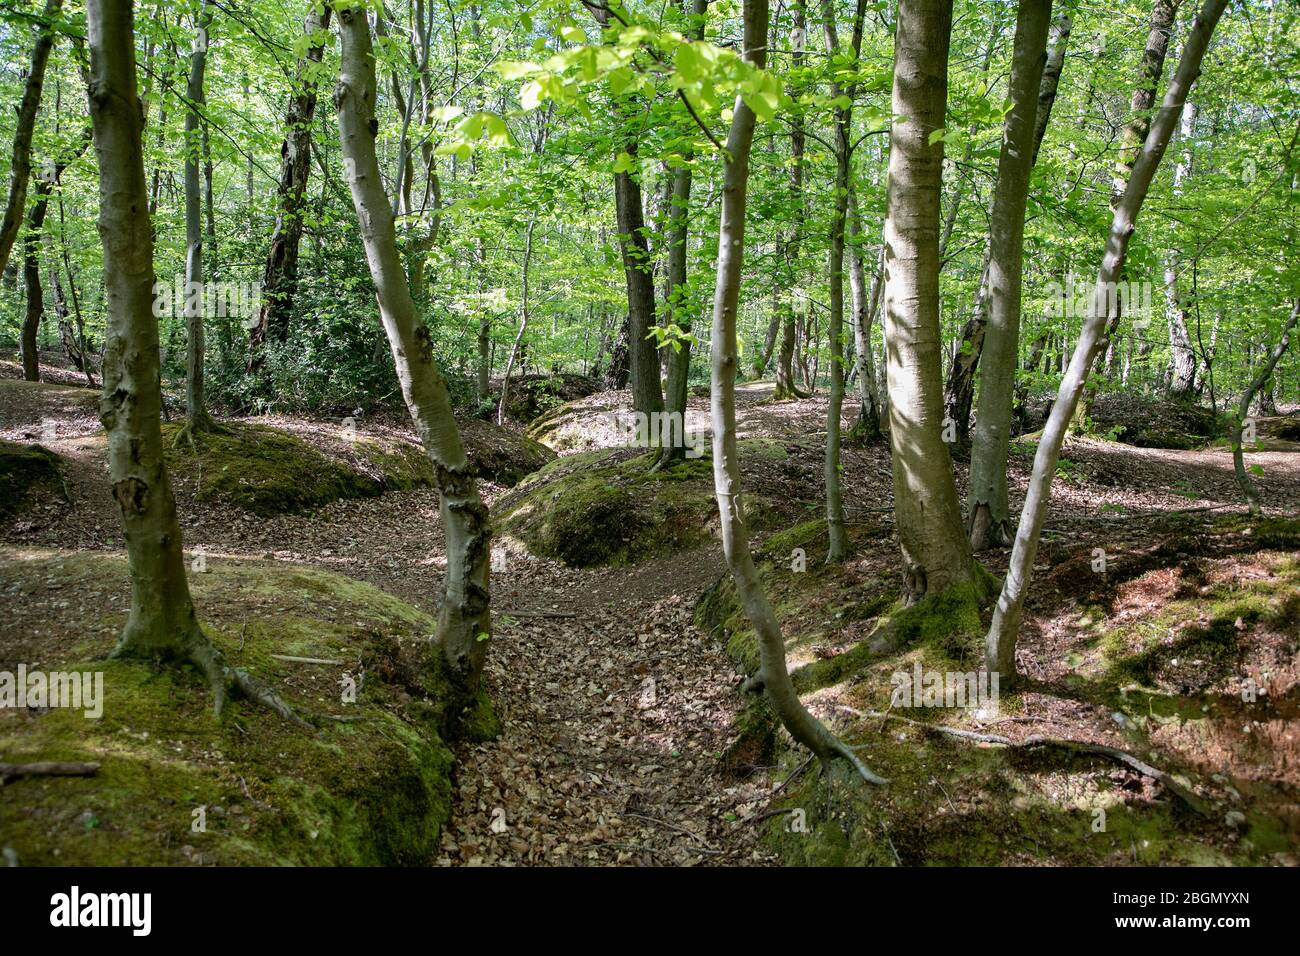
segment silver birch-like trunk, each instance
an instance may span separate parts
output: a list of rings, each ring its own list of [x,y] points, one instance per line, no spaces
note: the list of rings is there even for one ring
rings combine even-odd
[[[416,432],[436,470],[447,551],[445,587],[437,637],[453,674],[465,690],[477,689],[490,633],[489,584],[490,534],[487,511],[478,494],[474,471],[464,452],[445,381],[435,361],[429,331],[418,317],[397,249],[393,217],[383,185],[375,145],[378,125],[375,119],[376,83],[372,41],[363,9],[338,11],[339,31],[343,41],[339,82],[335,96],[343,155],[350,172],[349,183],[385,332],[389,341],[400,386]]]
[[[991,216],[987,286],[988,319],[984,332],[982,368],[968,491],[968,522],[972,549],[978,551],[1007,544],[1010,540],[1010,513],[1006,478],[1019,341],[1025,215],[1033,156],[1037,106],[1051,15],[1051,0],[1019,0],[1009,90],[1012,106],[1006,118]]]
[[[1180,62],[1134,164],[1126,188],[1115,208],[1088,313],[1040,439],[1007,573],[986,640],[986,666],[1000,674],[1003,687],[1015,680],[1015,647],[1027,589],[1029,585],[1060,450],[1097,353],[1104,344],[1109,312],[1110,291],[1121,275],[1136,220],[1192,86],[1200,72],[1203,56],[1228,0],[1206,0],[1190,29]]]
[[[863,765],[855,753],[806,710],[799,698],[788,671],[783,634],[759,581],[750,550],[742,503],[736,430],[734,393],[739,363],[736,328],[743,263],[747,178],[756,115],[738,95],[724,155],[724,179],[713,313],[711,373],[712,377],[711,413],[714,482],[726,559],[736,585],[738,597],[757,634],[760,648],[761,682],[770,703],[793,738],[811,749],[824,762],[838,756],[849,760],[864,778],[873,783],[885,783]],[[765,64],[768,29],[768,0],[744,0],[744,58],[761,69]]]

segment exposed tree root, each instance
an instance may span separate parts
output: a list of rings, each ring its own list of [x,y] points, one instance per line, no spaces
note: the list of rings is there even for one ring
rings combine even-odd
[[[189,648],[180,657],[196,665],[206,677],[214,698],[213,714],[219,718],[232,691],[253,702],[272,710],[283,718],[303,728],[315,729],[302,718],[277,694],[267,685],[242,669],[230,666],[223,655],[197,627],[186,642]],[[124,644],[119,644],[109,658],[141,657]]]
[[[856,716],[901,721],[958,739],[1022,749],[1050,746],[1075,752],[1104,756],[1123,764],[1160,783],[1182,800],[1198,814],[1213,818],[1214,812],[1208,803],[1170,775],[1126,751],[1105,745],[1034,734],[1019,742],[1002,735],[979,733],[920,721],[887,712],[863,712],[841,705],[840,709],[850,712]]]

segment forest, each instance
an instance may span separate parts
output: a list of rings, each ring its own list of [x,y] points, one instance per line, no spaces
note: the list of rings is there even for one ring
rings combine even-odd
[[[0,0],[0,865],[12,867],[1292,867],[1300,864],[1300,114],[1300,2],[1292,0],[249,0]]]

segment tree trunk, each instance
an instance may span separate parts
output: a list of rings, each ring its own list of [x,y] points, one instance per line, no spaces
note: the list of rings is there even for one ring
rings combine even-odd
[[[689,207],[693,175],[692,165],[693,153],[688,150],[672,174],[668,222],[665,231],[667,245],[664,313],[666,322],[677,327],[682,335],[689,335],[692,328],[690,305],[686,300],[686,284],[688,263]],[[682,441],[666,441],[661,449],[659,465],[665,467],[684,457],[686,448],[686,420],[691,348],[689,339],[677,338],[677,346],[670,346],[665,409],[669,416],[680,416]],[[692,0],[690,34],[697,40],[703,40],[709,0]]]
[[[40,381],[38,345],[39,329],[44,310],[43,295],[40,276],[40,233],[48,206],[49,184],[43,180],[37,186],[37,199],[28,218],[28,230],[23,241],[23,270],[26,301],[26,309],[20,337],[20,348],[25,381]]]
[[[504,424],[506,413],[511,375],[516,361],[521,354],[521,349],[529,321],[529,276],[533,247],[533,237],[536,224],[536,215],[534,215],[526,228],[525,245],[521,274],[521,298],[519,327],[510,351],[503,377],[501,394],[497,412],[497,425]]]
[[[1154,105],[1180,0],[1153,0],[1147,39],[1137,84],[1131,99],[1129,120],[1122,133],[1119,158],[1112,173],[1111,208],[1113,213],[1121,199],[1151,125],[1151,110]],[[1117,305],[1111,312],[1105,330],[1104,339],[1098,351],[1107,358],[1106,373],[1112,374],[1116,352],[1111,346],[1122,316],[1118,296],[1111,299]],[[1098,384],[1094,381],[1089,383],[1077,404],[1071,426],[1073,430],[1084,431],[1090,427],[1092,405]],[[1114,278],[1116,283],[1123,280],[1122,272]]]
[[[418,318],[398,253],[392,213],[386,197],[375,147],[378,124],[375,118],[376,83],[372,43],[364,9],[338,11],[342,48],[340,77],[335,97],[343,155],[350,171],[350,187],[385,332],[388,337],[402,391],[416,431],[435,467],[448,551],[444,598],[439,618],[438,639],[455,678],[468,693],[477,690],[490,632],[489,585],[490,535],[488,513],[477,492],[474,471],[465,454],[453,415],[448,388],[435,362],[428,329]]]
[[[854,428],[855,437],[865,442],[874,443],[883,438],[874,352],[871,343],[871,331],[878,308],[883,281],[883,258],[876,256],[876,270],[868,294],[864,265],[859,244],[863,235],[855,194],[851,188],[849,228],[852,241],[850,249],[850,280],[855,351],[855,369],[858,385],[860,409],[859,418]]]
[[[852,121],[852,101],[856,91],[856,83],[843,88],[837,80],[830,83],[831,100],[847,97],[848,105],[836,105],[834,112],[835,152],[834,203],[830,234],[829,267],[829,306],[828,333],[830,352],[830,379],[823,475],[825,491],[829,547],[827,561],[833,563],[843,561],[847,555],[848,544],[840,476],[841,440],[841,416],[844,393],[843,327],[845,238],[850,196],[850,161]],[[821,0],[823,27],[828,56],[834,57],[840,49],[833,0]],[[852,30],[852,38],[848,52],[855,64],[860,50],[866,0],[857,0]]]
[[[190,60],[187,94],[189,105],[185,117],[185,159],[186,289],[187,367],[187,427],[190,433],[209,429],[212,423],[206,407],[204,367],[205,357],[203,235],[200,176],[200,113],[205,102],[204,84],[208,42],[208,27],[212,17],[206,0],[202,0],[197,17],[196,34]]]
[[[649,332],[655,323],[655,295],[652,270],[645,227],[640,184],[629,171],[615,173],[615,196],[619,238],[626,280],[629,313],[628,340],[633,407],[637,411],[649,414],[663,411],[663,402],[656,345]],[[637,153],[636,141],[628,141],[623,148],[635,160]]]
[[[779,300],[774,288],[772,314],[767,329],[762,350],[756,354],[753,365],[753,379],[760,379],[766,372],[771,363],[782,321],[782,315],[779,305]]]
[[[1033,154],[1037,104],[1045,57],[1052,0],[1019,0],[1009,92],[1012,105],[1006,118],[990,225],[988,280],[988,322],[984,333],[983,366],[968,492],[968,520],[972,549],[978,551],[1010,543],[1010,519],[1006,473],[1019,342],[1024,224]]]
[[[1179,263],[1176,250],[1171,249],[1166,253],[1164,273],[1166,304],[1166,317],[1170,342],[1169,393],[1172,398],[1183,400],[1193,400],[1197,391],[1198,360],[1192,346],[1188,325],[1189,310],[1179,288]],[[1179,135],[1185,145],[1175,170],[1173,181],[1174,195],[1181,195],[1187,177],[1190,173],[1192,158],[1192,139],[1195,129],[1197,110],[1194,102],[1189,101],[1184,105]]]
[[[299,249],[303,228],[304,198],[310,175],[311,131],[317,99],[317,84],[310,78],[322,59],[332,9],[327,3],[319,14],[313,9],[308,12],[304,25],[305,35],[316,38],[298,64],[297,75],[303,82],[290,99],[285,122],[285,137],[281,147],[281,167],[276,196],[276,217],[263,274],[259,314],[250,334],[249,373],[257,373],[263,365],[267,340],[283,344],[287,339],[297,282]]]
[[[293,713],[274,694],[241,670],[230,668],[200,629],[188,588],[174,499],[164,462],[160,424],[159,351],[154,304],[153,242],[145,183],[141,139],[143,116],[137,96],[132,3],[127,0],[88,0],[87,15],[91,57],[90,108],[100,172],[100,233],[105,261],[115,265],[104,273],[107,319],[100,416],[108,435],[109,475],[124,527],[132,586],[131,610],[113,656],[148,660],[191,661],[203,671],[214,691],[214,710],[219,714],[230,689],[238,690],[289,718]]]
[[[724,180],[713,314],[711,375],[712,381],[713,470],[725,556],[734,579],[741,604],[756,630],[760,648],[760,681],[775,711],[793,738],[808,747],[825,762],[839,755],[849,760],[865,778],[877,784],[885,782],[865,768],[855,754],[804,708],[789,676],[783,635],[759,581],[749,548],[740,495],[740,477],[735,420],[734,392],[738,366],[736,322],[742,273],[747,177],[756,115],[738,95],[724,155]],[[766,59],[768,0],[744,0],[744,58],[761,69]]]
[[[1230,437],[1233,453],[1235,474],[1253,516],[1259,516],[1261,509],[1258,492],[1244,464],[1242,441],[1243,424],[1249,415],[1250,403],[1255,394],[1269,383],[1278,362],[1289,346],[1290,335],[1300,317],[1300,299],[1297,299],[1288,320],[1283,328],[1277,344],[1266,354],[1263,362],[1241,397],[1230,427]]]
[[[931,134],[945,126],[948,57],[952,20],[952,0],[901,0],[898,14],[892,101],[893,108],[885,237],[886,259],[885,320],[894,506],[904,565],[904,594],[909,603],[976,581],[972,557],[963,528],[949,451],[942,438],[941,336],[939,306],[939,220],[944,146],[941,140],[930,143]]]
[[[795,383],[796,309],[789,286],[797,282],[803,225],[806,218],[806,202],[803,186],[803,167],[806,139],[803,114],[797,111],[791,120],[791,161],[789,178],[792,204],[797,207],[784,250],[787,269],[787,302],[782,319],[781,342],[778,354],[774,398],[778,400],[810,397]],[[792,50],[792,69],[797,70],[802,66],[806,33],[806,0],[794,0],[792,10],[791,44]]]
[[[21,101],[18,107],[10,167],[10,181],[5,211],[0,223],[0,275],[5,272],[25,213],[26,197],[31,171],[32,138],[37,114],[41,100],[47,64],[55,39],[54,21],[61,15],[62,0],[47,0],[36,31],[31,61]]]
[[[1127,186],[1115,210],[1087,316],[1038,445],[1008,571],[986,640],[987,668],[1000,673],[1004,687],[1015,680],[1015,649],[1025,595],[1029,584],[1061,447],[1095,357],[1105,340],[1110,294],[1121,274],[1138,215],[1195,79],[1199,76],[1202,58],[1228,0],[1207,0],[1190,28],[1181,61],[1134,165]]]
[[[986,244],[980,279],[972,312],[963,329],[961,344],[950,368],[945,389],[945,407],[947,418],[954,423],[957,449],[968,449],[970,442],[970,422],[976,374],[983,348],[987,318],[988,291],[987,287],[990,247]],[[1035,165],[1055,101],[1072,27],[1071,13],[1060,13],[1052,25],[1050,46],[1039,87],[1031,168]]]

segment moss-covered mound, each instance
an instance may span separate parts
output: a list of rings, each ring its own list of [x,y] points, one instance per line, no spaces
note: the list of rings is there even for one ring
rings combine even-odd
[[[224,502],[262,516],[313,510],[337,499],[372,497],[389,490],[405,490],[434,483],[433,469],[420,447],[400,440],[386,443],[361,438],[334,455],[287,431],[259,424],[226,421],[214,431],[195,435],[192,442],[181,431],[180,423],[162,426],[168,467],[177,483],[192,484],[196,500]]]
[[[1074,597],[1061,595],[1051,574],[1037,590],[1057,595],[1028,616],[1021,636],[1022,667],[1033,679],[975,707],[934,706],[896,697],[898,675],[978,673],[984,618],[959,594],[901,609],[889,581],[869,581],[855,564],[822,567],[824,531],[813,522],[770,537],[760,555],[759,572],[784,631],[793,679],[807,707],[835,730],[888,785],[868,788],[841,762],[824,769],[791,742],[761,697],[750,697],[733,727],[733,743],[722,756],[723,769],[745,776],[776,763],[789,779],[773,809],[786,810],[762,824],[786,863],[825,865],[1078,865],[1295,863],[1300,842],[1300,815],[1294,810],[1296,680],[1293,655],[1300,642],[1300,569],[1293,557],[1298,540],[1274,520],[1239,529],[1236,517],[1205,540],[1238,539],[1238,550],[1219,558],[1193,559],[1182,540],[1160,549],[1164,565],[1112,584],[1113,599],[1078,609]],[[697,606],[697,622],[723,640],[743,674],[756,670],[758,648],[726,577]],[[1117,747],[1156,765],[1192,794],[1191,800],[1106,755],[1055,744],[1025,743],[1032,735]],[[884,532],[851,528],[858,554],[879,548]],[[1248,677],[1263,689],[1252,703],[1242,703],[1242,682]],[[992,736],[984,741],[941,733],[935,727]],[[791,557],[805,551],[806,571]],[[1080,586],[1080,600],[1099,600]]]
[[[495,523],[499,533],[522,542],[532,553],[561,560],[572,567],[633,563],[656,555],[689,549],[707,540],[717,527],[711,456],[684,460],[669,468],[652,470],[659,455],[620,447],[581,453],[556,460],[520,483],[495,506]],[[757,492],[745,498],[746,517],[752,529],[769,527],[776,509],[771,500]],[[740,443],[742,461],[786,455],[778,443],[754,440]]]
[[[522,376],[512,376],[506,410],[506,417],[514,422],[525,425],[565,403],[577,400],[593,394],[601,389],[601,383],[588,376],[570,373],[553,374],[533,374]],[[493,382],[494,398],[489,410],[493,416],[500,397],[501,382]],[[485,408],[483,413],[488,414],[489,409]]]
[[[15,674],[19,664],[48,671],[103,673],[102,716],[89,719],[81,708],[0,709],[0,761],[11,764],[59,761],[98,763],[93,777],[28,777],[5,784],[0,802],[0,840],[24,865],[347,864],[421,864],[430,859],[449,814],[452,755],[443,741],[445,686],[427,637],[436,625],[424,613],[364,583],[306,567],[206,557],[206,572],[191,574],[192,587],[206,632],[231,661],[267,682],[315,727],[303,729],[245,701],[231,700],[221,718],[214,719],[207,685],[189,669],[101,659],[112,647],[130,601],[125,558],[119,555],[7,550],[0,553],[0,584],[18,618],[6,631],[0,669]],[[28,609],[24,594],[59,594],[64,599]],[[308,658],[325,663],[290,662],[272,655]],[[105,605],[122,609],[97,616]]]
[[[1226,433],[1226,422],[1211,409],[1189,401],[1178,401],[1118,392],[1099,395],[1092,407],[1088,432],[1136,447],[1179,449],[1198,448]]]
[[[36,487],[59,479],[61,465],[59,456],[38,444],[22,444],[0,439],[0,518],[16,512],[27,494]]]
[[[556,453],[551,449],[510,429],[476,419],[462,419],[458,424],[466,454],[474,465],[480,477],[499,485],[513,486],[529,474],[543,467],[556,458]]]

